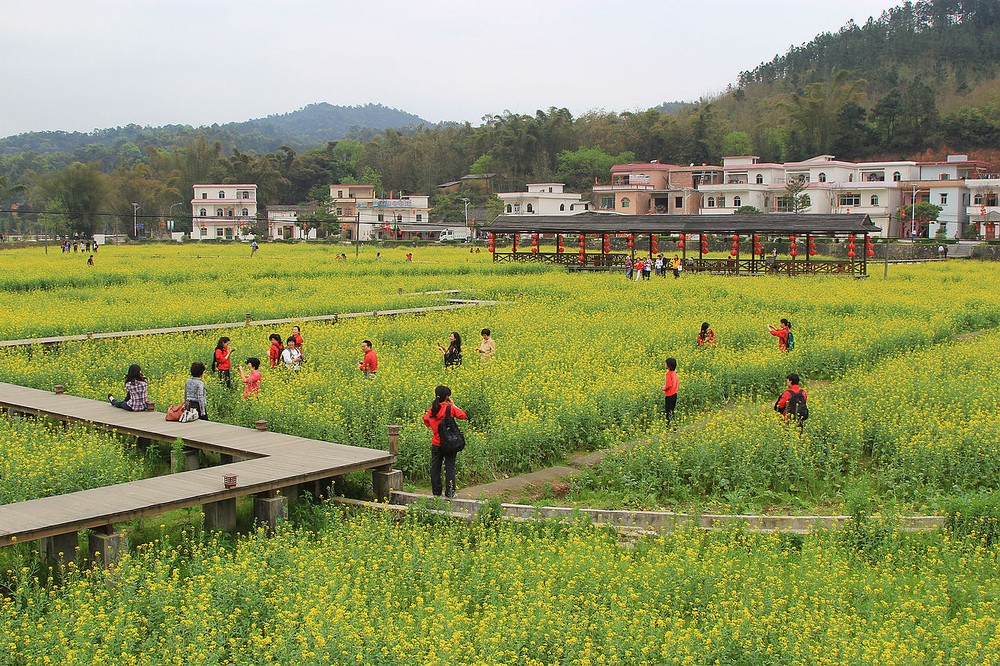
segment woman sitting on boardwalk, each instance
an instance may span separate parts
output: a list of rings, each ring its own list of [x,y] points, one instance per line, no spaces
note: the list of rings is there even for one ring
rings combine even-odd
[[[140,366],[132,363],[129,367],[125,380],[125,388],[127,396],[125,400],[116,400],[113,395],[109,393],[107,397],[110,404],[116,407],[130,411],[137,412],[146,410],[148,380],[143,376]]]

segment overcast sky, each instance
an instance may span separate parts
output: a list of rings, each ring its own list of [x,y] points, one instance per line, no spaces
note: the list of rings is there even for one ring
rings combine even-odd
[[[740,73],[826,31],[836,31],[851,19],[860,24],[902,0],[700,0],[489,0],[351,0],[0,0],[0,136],[43,130],[84,131],[133,123],[143,125],[225,123],[292,111],[313,102],[347,105],[379,103],[411,112],[429,121],[469,121],[477,125],[485,114],[566,107],[576,116],[593,109],[616,111],[645,109],[666,101],[692,101],[724,90]]]

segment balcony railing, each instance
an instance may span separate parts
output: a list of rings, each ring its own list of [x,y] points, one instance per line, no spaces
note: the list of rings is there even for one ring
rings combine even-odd
[[[594,192],[613,191],[645,191],[653,189],[653,185],[649,184],[596,184],[592,187]]]

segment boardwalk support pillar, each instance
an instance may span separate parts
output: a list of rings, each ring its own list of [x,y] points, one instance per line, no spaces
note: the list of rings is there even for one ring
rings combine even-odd
[[[233,532],[236,528],[236,499],[232,498],[203,504],[204,522],[205,530]]]
[[[64,565],[71,561],[75,560],[76,554],[78,547],[78,533],[75,531],[66,533],[40,539],[40,556],[43,561],[57,562]]]
[[[179,471],[190,471],[199,469],[198,450],[190,447],[185,447],[179,450],[177,449],[171,449],[170,460],[170,465],[172,470]]]
[[[282,521],[287,520],[288,514],[288,498],[273,491],[254,496],[254,519],[256,523],[265,524],[268,526],[268,530],[272,532],[277,528],[277,524]]]
[[[376,501],[382,502],[389,501],[392,490],[402,490],[403,484],[403,475],[401,470],[394,470],[391,465],[387,465],[372,470],[374,496]]]
[[[102,566],[107,567],[117,564],[123,551],[127,548],[125,536],[123,532],[115,530],[113,524],[95,529],[90,533],[88,543],[88,556]]]

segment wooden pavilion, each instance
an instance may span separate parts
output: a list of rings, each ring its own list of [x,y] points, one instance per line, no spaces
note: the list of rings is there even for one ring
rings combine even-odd
[[[576,269],[608,269],[625,266],[626,257],[636,258],[679,255],[686,271],[739,275],[771,273],[788,275],[819,274],[844,274],[859,277],[867,276],[868,259],[873,256],[872,234],[882,231],[865,214],[662,215],[621,215],[613,213],[585,212],[574,215],[542,216],[501,216],[482,229],[489,234],[488,246],[495,262],[542,262],[563,264]],[[844,241],[848,250],[846,259],[816,259],[816,238]],[[724,240],[729,257],[708,257],[710,239],[718,248],[718,240]],[[774,257],[768,245],[788,239],[788,253]],[[626,238],[626,251],[612,251],[611,238]],[[509,239],[509,248],[502,251],[497,248],[497,239]],[[588,250],[588,241],[598,246],[598,251]],[[543,245],[550,243],[553,251],[542,251]]]

